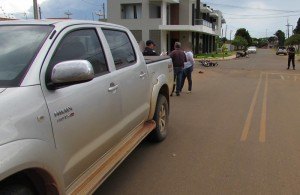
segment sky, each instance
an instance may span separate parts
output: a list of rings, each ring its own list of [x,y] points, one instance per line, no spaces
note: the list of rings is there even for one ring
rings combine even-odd
[[[226,22],[223,26],[223,36],[226,35],[227,39],[233,39],[237,29],[242,28],[246,28],[250,34],[251,37],[259,38],[273,36],[277,30],[282,30],[287,35],[287,21],[290,25],[290,36],[292,33],[292,28],[296,27],[297,22],[300,17],[300,11],[299,0],[238,0],[201,0],[201,2],[205,3],[214,9],[222,12]],[[37,0],[42,12],[42,18],[61,17],[66,17],[66,12],[71,13],[70,17],[76,19],[95,20],[100,17],[96,14],[102,13],[102,5],[107,0]],[[0,17],[5,14],[8,17],[22,19],[33,18],[32,9],[33,0],[0,0]]]
[[[41,10],[42,19],[46,18],[50,18],[67,17],[66,13],[71,13],[70,18],[76,19],[91,20],[97,20],[99,17],[100,10],[103,11],[102,6],[105,1],[106,4],[106,0],[36,0]],[[3,12],[5,12],[6,16],[13,18],[24,19],[28,18],[29,19],[33,19],[33,0],[0,0],[0,17],[3,17]]]
[[[226,35],[227,39],[230,39],[230,31],[232,40],[237,29],[242,28],[247,29],[251,37],[261,38],[266,37],[272,36],[279,30],[283,31],[287,36],[287,23],[289,20],[290,27],[290,37],[292,32],[292,28],[296,27],[298,19],[300,18],[300,5],[299,0],[234,0],[206,0],[201,2],[207,3],[214,9],[221,10],[226,21],[226,23],[223,27],[223,34],[225,37],[226,25],[227,27],[227,31]]]

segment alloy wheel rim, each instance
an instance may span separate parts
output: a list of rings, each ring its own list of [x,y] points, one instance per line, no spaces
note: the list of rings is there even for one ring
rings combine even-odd
[[[165,133],[167,120],[167,116],[166,109],[164,105],[161,105],[160,111],[159,114],[159,127],[160,127],[159,129],[161,133]]]

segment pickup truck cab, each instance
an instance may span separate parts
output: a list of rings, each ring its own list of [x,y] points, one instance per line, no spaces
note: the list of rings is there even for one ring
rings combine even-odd
[[[89,21],[64,20],[66,21],[41,20],[39,21],[20,21],[0,22],[0,32],[1,48],[0,55],[0,194],[15,192],[39,194],[89,194],[93,192],[140,142],[147,136],[153,141],[162,141],[167,135],[167,130],[169,111],[169,97],[173,81],[173,68],[171,60],[167,57],[150,57],[146,59],[142,56],[137,43],[133,36],[127,28],[113,24]]]

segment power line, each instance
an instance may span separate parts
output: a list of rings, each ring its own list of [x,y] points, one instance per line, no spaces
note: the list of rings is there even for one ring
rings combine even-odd
[[[251,17],[245,18],[246,17],[242,18],[226,18],[229,19],[260,19],[275,18],[283,18],[293,16],[299,16],[299,14],[295,14],[293,15],[289,15],[275,16],[271,16],[267,17],[269,16],[263,16],[253,17],[249,18]]]
[[[99,6],[99,4],[93,3],[85,0],[81,0],[81,1],[90,5]]]
[[[254,17],[252,16],[256,17],[260,17],[271,16],[278,16],[283,14],[287,14],[285,13],[270,14],[264,14],[260,15],[254,14],[256,15],[252,14],[247,15],[239,14],[234,14],[230,13],[222,12],[222,14],[227,15],[237,16],[246,17]]]
[[[249,7],[243,6],[239,6],[227,4],[212,3],[208,3],[208,4],[221,6],[233,8],[244,9],[250,9],[261,10],[266,11],[281,12],[300,12],[300,10],[281,10],[275,9],[259,8]]]

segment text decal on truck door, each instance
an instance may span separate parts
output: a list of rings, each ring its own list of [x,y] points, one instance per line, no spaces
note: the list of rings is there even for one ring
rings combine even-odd
[[[57,120],[57,122],[60,122],[64,120],[74,116],[73,108],[72,107],[68,107],[66,108],[55,112],[54,115],[55,119],[56,117],[60,117]]]

